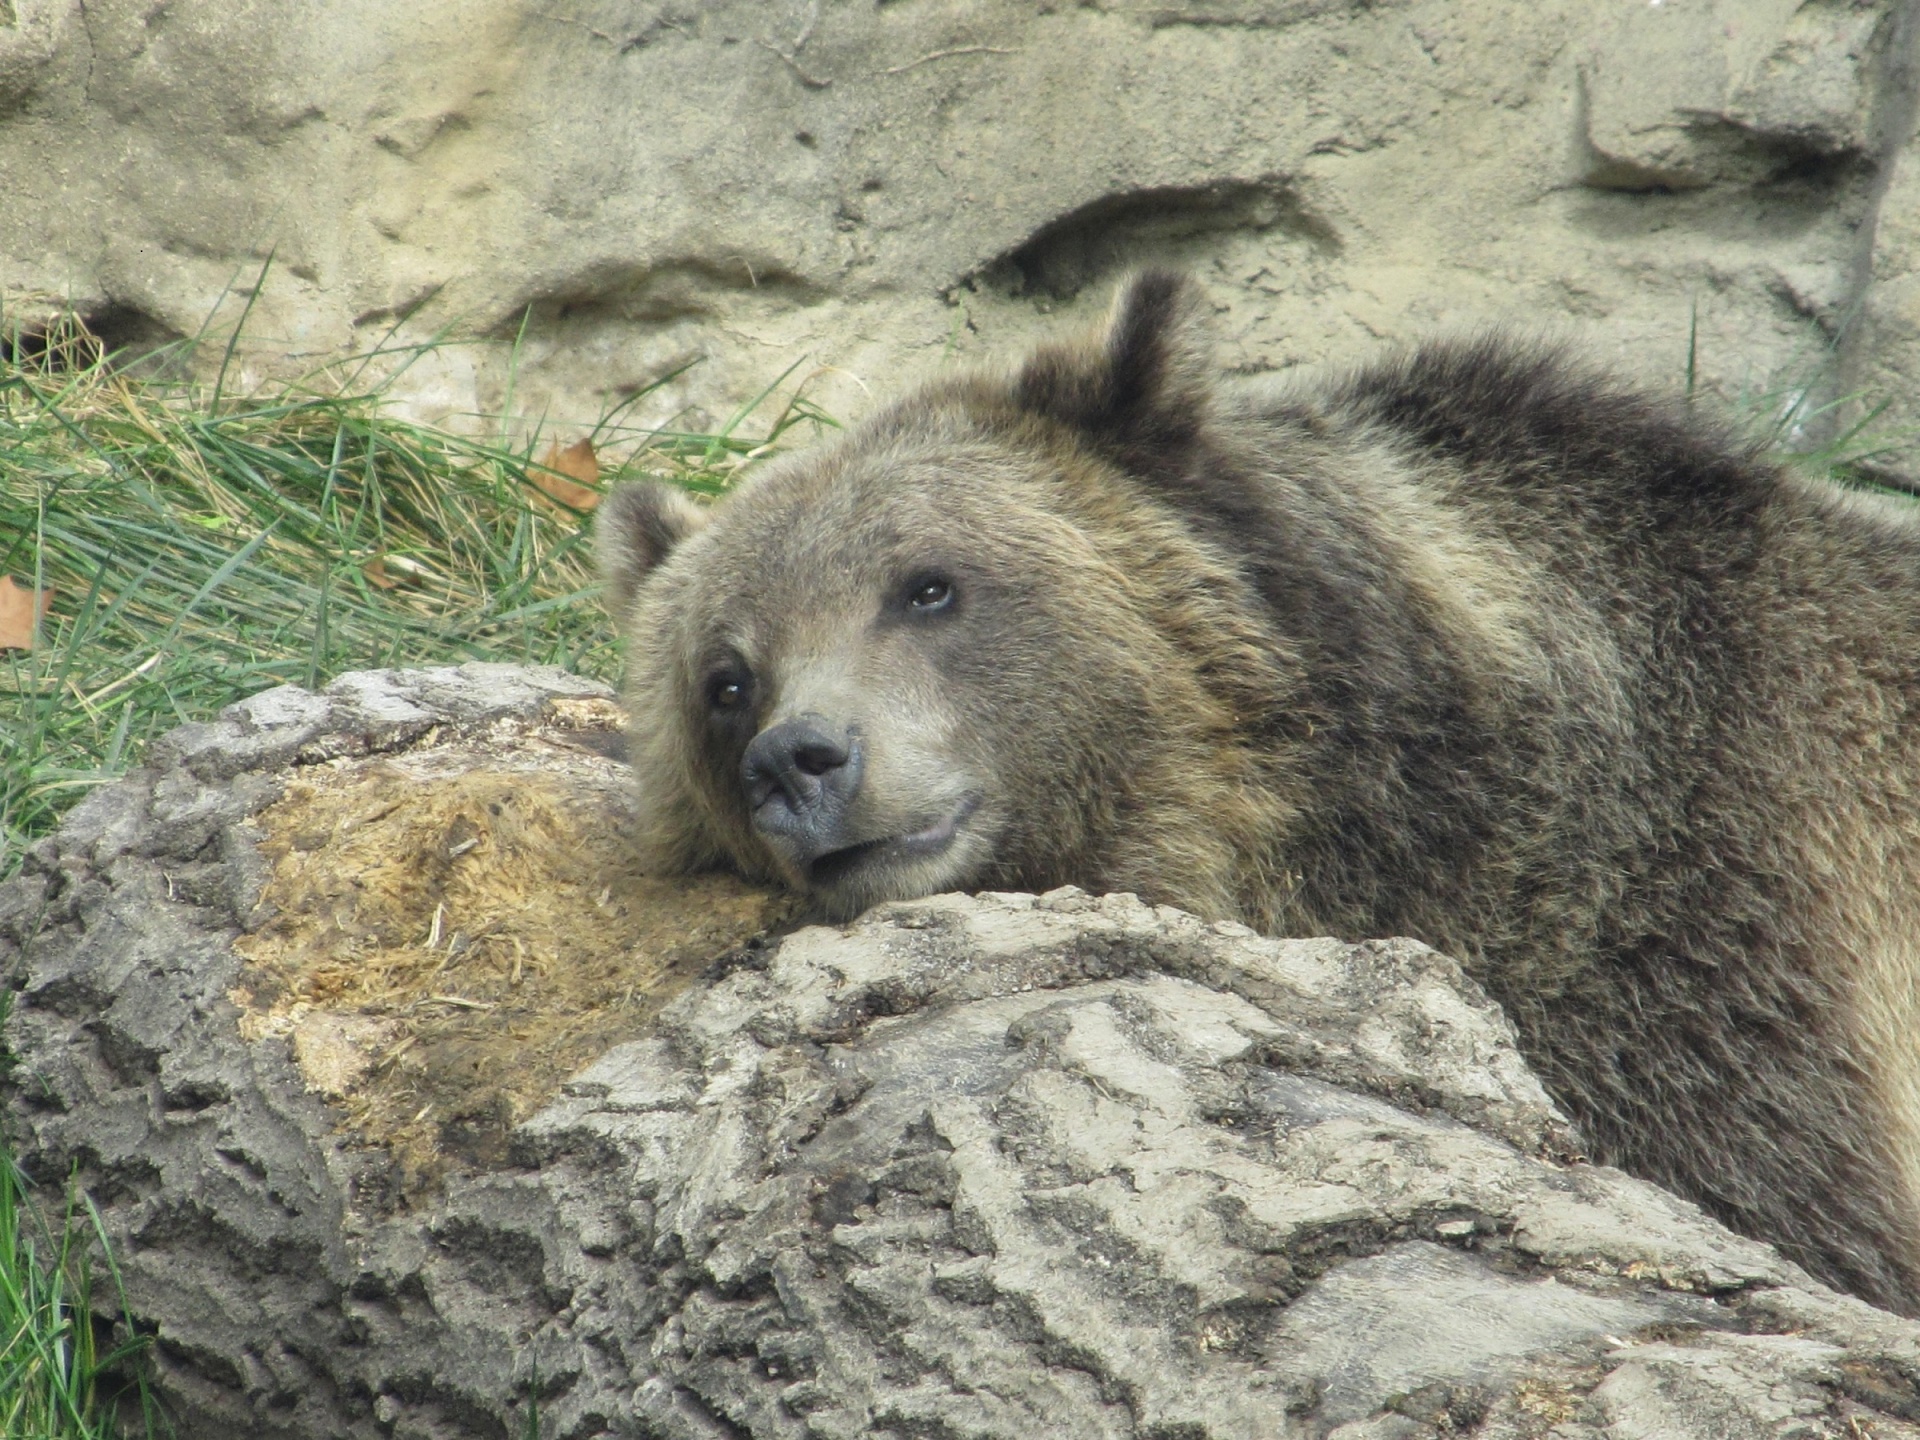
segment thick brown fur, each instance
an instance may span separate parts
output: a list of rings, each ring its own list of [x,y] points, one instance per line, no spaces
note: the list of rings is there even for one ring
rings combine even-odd
[[[1763,463],[1717,430],[1545,351],[1491,340],[1437,345],[1309,390],[1235,391],[1211,375],[1190,285],[1153,272],[1127,286],[1102,337],[1037,353],[1015,374],[937,382],[818,451],[774,465],[702,520],[642,489],[612,503],[601,541],[630,644],[633,745],[650,852],[662,867],[726,864],[810,888],[829,912],[955,887],[1120,889],[1281,934],[1414,935],[1461,958],[1507,1009],[1545,1082],[1579,1121],[1594,1156],[1667,1185],[1869,1301],[1920,1314],[1920,531],[1904,506],[1846,493]],[[742,755],[755,737],[799,715],[835,737],[820,754],[846,793],[829,842],[773,839],[742,791]]]

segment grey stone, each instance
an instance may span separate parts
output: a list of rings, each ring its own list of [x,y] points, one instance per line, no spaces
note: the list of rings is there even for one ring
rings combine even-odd
[[[150,758],[155,765],[178,767],[207,782],[219,782],[252,771],[278,771],[297,758],[310,760],[402,746],[437,726],[473,726],[505,718],[535,716],[554,697],[610,697],[609,687],[555,668],[472,663],[456,667],[348,672],[337,677],[319,695],[292,685],[281,685],[227,707],[216,721],[184,724],[150,746]]]
[[[1763,1245],[1733,1236],[1654,1186],[1574,1159],[1577,1139],[1516,1053],[1506,1019],[1451,961],[1408,941],[1273,940],[1118,896],[938,896],[743,952],[561,1086],[496,1163],[467,1165],[412,1209],[383,1200],[380,1157],[355,1148],[277,1035],[243,1036],[233,941],[255,896],[198,880],[250,848],[251,818],[284,771],[208,779],[197,742],[176,744],[167,766],[102,792],[0,894],[0,932],[26,965],[9,1041],[20,1058],[6,1097],[24,1165],[55,1190],[71,1168],[97,1198],[139,1322],[156,1327],[155,1380],[182,1433],[198,1437],[519,1434],[537,1382],[543,1435],[1337,1436],[1344,1439],[1909,1436],[1920,1409],[1920,1326],[1825,1290]],[[359,676],[316,697],[281,690],[242,704],[224,721],[249,734],[298,733],[309,758],[393,743],[394,730],[514,719],[545,696],[599,693],[555,673],[466,669]]]
[[[1669,1296],[1587,1294],[1549,1278],[1507,1276],[1429,1241],[1411,1241],[1337,1269],[1294,1302],[1263,1348],[1281,1375],[1318,1394],[1318,1413],[1333,1425],[1365,1418],[1426,1387],[1504,1386],[1541,1351],[1586,1348],[1649,1326],[1712,1317]]]

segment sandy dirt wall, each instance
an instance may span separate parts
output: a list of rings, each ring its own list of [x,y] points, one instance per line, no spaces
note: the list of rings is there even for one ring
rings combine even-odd
[[[445,0],[409,6],[288,0],[10,0],[0,17],[0,297],[23,324],[70,300],[116,340],[143,342],[230,325],[250,299],[248,371],[296,370],[386,339],[460,338],[413,363],[397,386],[414,411],[451,420],[505,406],[552,423],[590,421],[683,365],[690,368],[627,412],[636,422],[712,423],[795,364],[830,411],[855,417],[898,382],[975,353],[1013,354],[1056,316],[1090,315],[1126,266],[1153,259],[1191,266],[1208,286],[1229,363],[1260,371],[1349,358],[1435,330],[1500,323],[1563,333],[1657,387],[1683,384],[1692,332],[1700,382],[1762,412],[1798,388],[1891,401],[1890,427],[1911,421],[1920,372],[1915,272],[1914,0],[1102,0],[1098,3],[767,0]]]

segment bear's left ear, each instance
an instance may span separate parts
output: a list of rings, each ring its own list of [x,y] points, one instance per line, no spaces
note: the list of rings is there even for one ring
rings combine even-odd
[[[1200,290],[1188,276],[1165,270],[1145,270],[1125,281],[1116,297],[1103,335],[1097,342],[1043,348],[1026,363],[1014,383],[1015,401],[1023,408],[1077,427],[1094,439],[1129,451],[1164,451],[1190,443],[1203,424],[1212,401],[1208,339]]]
[[[611,489],[595,515],[595,544],[609,610],[617,617],[624,614],[644,580],[680,542],[706,525],[708,517],[704,510],[680,490],[662,483],[628,483]]]

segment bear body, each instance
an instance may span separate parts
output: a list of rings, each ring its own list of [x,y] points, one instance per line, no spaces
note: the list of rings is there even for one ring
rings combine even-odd
[[[602,509],[600,543],[609,593],[626,637],[643,847],[663,870],[727,865],[807,890],[829,914],[953,888],[1121,890],[1276,933],[1415,937],[1459,957],[1508,1011],[1526,1052],[1599,1159],[1664,1184],[1869,1301],[1920,1313],[1920,526],[1903,506],[1770,467],[1698,420],[1541,351],[1492,341],[1436,345],[1310,389],[1235,388],[1211,374],[1190,285],[1151,271],[1125,287],[1102,336],[1037,352],[1014,372],[939,380],[819,449],[771,463],[709,513],[656,486],[618,489]]]

